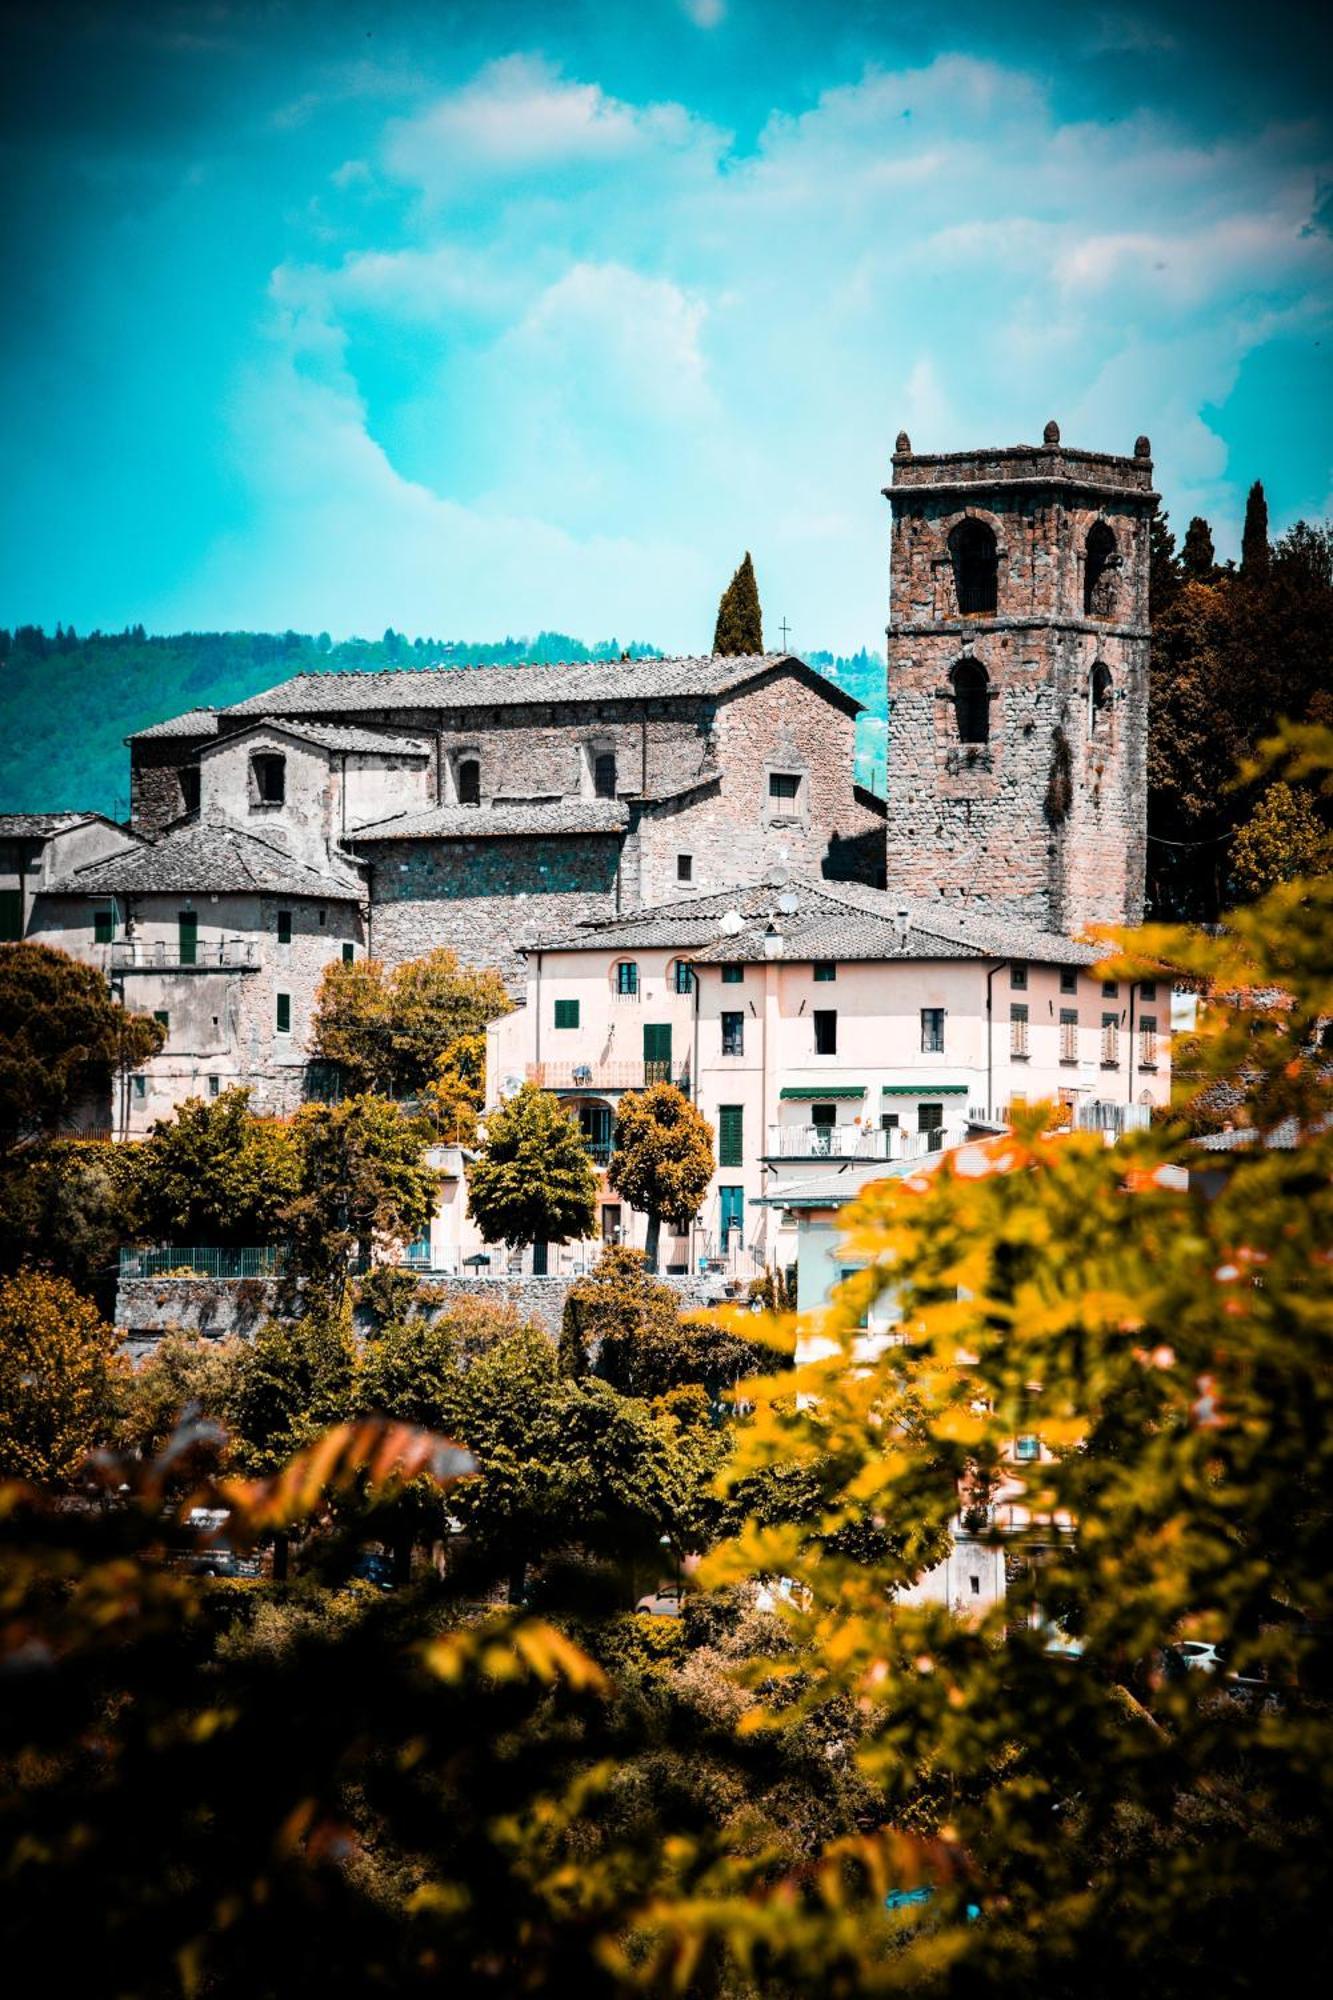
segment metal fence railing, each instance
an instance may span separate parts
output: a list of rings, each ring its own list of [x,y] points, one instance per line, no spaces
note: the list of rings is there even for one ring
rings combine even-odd
[[[270,1278],[281,1274],[286,1265],[288,1245],[276,1244],[246,1247],[157,1245],[153,1246],[121,1245],[119,1257],[119,1272],[122,1279],[173,1276],[220,1279]]]

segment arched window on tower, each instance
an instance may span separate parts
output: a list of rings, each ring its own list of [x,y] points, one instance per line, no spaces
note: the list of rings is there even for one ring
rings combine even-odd
[[[1090,737],[1104,737],[1109,731],[1113,698],[1113,679],[1109,669],[1103,662],[1096,662],[1090,670],[1088,684],[1088,733]]]
[[[457,765],[457,796],[459,805],[478,805],[480,801],[480,761],[475,758],[465,758]]]
[[[990,701],[989,678],[985,668],[976,660],[964,659],[956,665],[952,674],[956,718],[959,740],[966,744],[985,744],[989,738],[989,715]]]
[[[1115,573],[1121,565],[1114,533],[1105,521],[1096,521],[1089,530],[1085,546],[1084,581],[1084,616],[1106,620],[1114,615],[1116,594]]]
[[[986,523],[968,517],[955,527],[949,538],[959,612],[965,616],[981,616],[994,614],[997,608],[997,547],[994,532]]]

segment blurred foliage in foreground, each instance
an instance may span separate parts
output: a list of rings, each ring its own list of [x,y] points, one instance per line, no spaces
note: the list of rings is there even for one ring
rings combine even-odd
[[[1320,1960],[1332,1887],[1333,1147],[1325,1024],[1333,1011],[1333,890],[1325,878],[1281,884],[1217,940],[1157,929],[1119,941],[1118,977],[1189,975],[1208,987],[1196,1058],[1200,1090],[1218,1090],[1257,1136],[1233,1152],[1199,1153],[1180,1123],[1106,1149],[1094,1135],[1049,1133],[1037,1107],[1009,1134],[868,1192],[851,1216],[847,1261],[864,1263],[819,1319],[833,1358],[744,1385],[749,1415],[716,1438],[717,1504],[691,1516],[692,1547],[722,1529],[680,1622],[629,1617],[558,1590],[559,1549],[542,1551],[546,1611],[465,1605],[446,1584],[402,1592],[197,1582],[158,1561],[191,1433],[150,1462],[107,1463],[97,1504],[6,1488],[0,1531],[0,1845],[9,1963],[39,1963],[52,1990],[137,1994],[664,1992],[703,1996],[921,1994],[1179,1999],[1269,1991]],[[609,1403],[610,1382],[570,1380],[521,1339],[482,1352],[438,1390],[481,1468],[442,1497],[508,1553],[543,1516],[541,1480],[519,1474],[525,1396],[543,1416],[542,1453],[592,1456],[602,1411],[623,1455],[599,1518],[665,1519],[689,1390],[647,1421]],[[337,1423],[282,1468],[204,1488],[251,1537],[319,1521],[328,1545],[465,1470],[440,1440],[411,1429],[423,1337],[386,1296],[375,1364],[403,1420]],[[901,1595],[945,1545],[961,1496],[970,1513],[1011,1507],[1009,1599],[972,1622]],[[1267,754],[1273,771],[1328,785],[1333,743],[1309,729]],[[1227,1644],[1229,1674],[1181,1671],[1168,1645],[1182,1636]],[[583,1299],[565,1347],[578,1367],[605,1331],[603,1301]],[[744,1315],[723,1331],[790,1344],[791,1322]],[[901,1337],[866,1341],[866,1308],[890,1295]],[[646,1440],[661,1457],[662,1497],[640,1506]],[[1041,1439],[1040,1460],[1014,1464],[1017,1435]],[[504,1378],[479,1421],[489,1366]]]

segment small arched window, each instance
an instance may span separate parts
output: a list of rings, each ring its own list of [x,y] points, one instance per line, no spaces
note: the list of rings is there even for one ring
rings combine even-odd
[[[1089,617],[1103,619],[1113,617],[1115,608],[1115,572],[1121,566],[1114,533],[1105,521],[1096,521],[1089,530],[1085,546],[1084,585],[1084,614]]]
[[[987,524],[969,517],[958,524],[949,537],[950,554],[953,566],[959,612],[966,617],[994,614],[997,608],[997,578],[998,560],[996,539],[993,531]]]
[[[1096,662],[1090,671],[1088,687],[1088,736],[1105,735],[1109,727],[1113,697],[1113,679],[1110,671],[1104,663]]]
[[[636,961],[624,960],[616,963],[613,974],[615,994],[620,998],[633,999],[638,998],[639,988],[639,969]]]
[[[615,752],[603,752],[595,756],[593,765],[594,797],[613,800],[616,796],[617,773]]]
[[[465,758],[457,765],[457,793],[459,805],[476,805],[480,804],[481,786],[480,761],[474,758]]]
[[[977,661],[966,659],[957,663],[952,675],[956,719],[959,740],[966,744],[985,744],[989,738],[989,716],[990,700],[989,677],[984,667]]]

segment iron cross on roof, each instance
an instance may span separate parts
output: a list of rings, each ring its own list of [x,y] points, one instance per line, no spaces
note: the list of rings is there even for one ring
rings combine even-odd
[[[784,618],[779,627],[782,636],[783,648],[784,654],[788,649],[788,639],[790,628],[785,618]]]

